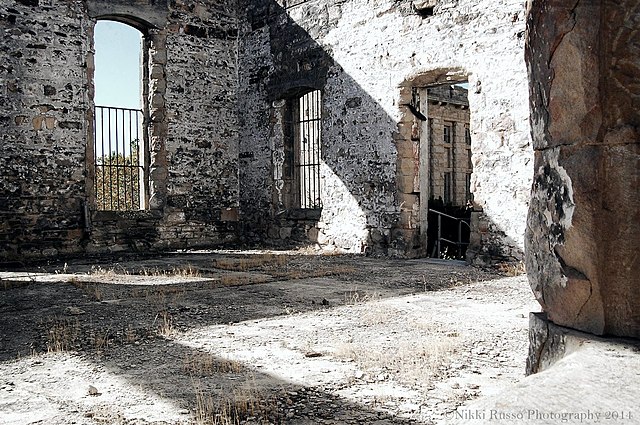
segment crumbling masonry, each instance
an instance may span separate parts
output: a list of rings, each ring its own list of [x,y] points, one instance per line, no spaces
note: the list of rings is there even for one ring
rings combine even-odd
[[[525,6],[519,1],[306,0],[166,1],[148,0],[0,0],[0,97],[0,260],[7,261],[114,252],[140,252],[259,243],[283,246],[294,243],[317,243],[325,249],[415,257],[425,255],[428,199],[437,199],[440,193],[429,193],[429,132],[441,131],[430,119],[428,102],[421,102],[421,110],[412,110],[413,93],[426,87],[467,83],[469,128],[472,170],[468,186],[474,198],[468,259],[479,262],[521,258],[534,158],[530,138],[527,74],[524,59]],[[93,27],[102,18],[133,25],[144,34],[144,81],[147,192],[145,208],[131,212],[96,208],[93,133]],[[303,207],[295,201],[300,185],[290,123],[299,98],[312,90],[321,93],[318,134],[322,154],[319,161],[313,207]],[[461,174],[454,182],[459,188],[465,181]]]

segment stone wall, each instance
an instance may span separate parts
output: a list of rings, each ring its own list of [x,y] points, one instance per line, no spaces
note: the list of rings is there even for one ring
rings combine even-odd
[[[637,1],[559,1],[532,1],[528,23],[527,60],[530,78],[533,141],[535,150],[535,175],[527,229],[527,270],[533,290],[550,320],[557,324],[592,333],[634,337],[640,337],[640,258],[637,251],[640,238],[640,134],[640,88],[640,56],[636,47],[640,41],[636,25],[640,19],[640,6]]]
[[[523,59],[525,9],[521,1],[440,1],[429,16],[428,10],[417,11],[412,1],[335,0],[283,1],[267,0],[240,0],[240,139],[241,211],[247,240],[284,241],[292,232],[318,242],[326,248],[358,253],[368,249],[375,253],[399,255],[420,255],[420,196],[414,192],[414,166],[415,146],[410,137],[415,116],[403,105],[411,101],[412,87],[424,87],[433,84],[468,80],[474,169],[472,186],[479,213],[474,257],[480,261],[491,258],[521,258],[525,219],[528,206],[532,161],[528,116],[526,70]],[[297,221],[277,209],[273,199],[278,187],[277,161],[283,141],[282,121],[278,110],[283,100],[302,88],[323,90],[323,208],[319,219]]]
[[[1,0],[0,5],[0,28],[3,40],[0,50],[0,128],[2,135],[0,159],[0,260],[11,260],[79,253],[187,247],[216,244],[235,240],[238,202],[236,97],[237,93],[237,45],[236,4],[232,1],[126,1]],[[144,33],[149,56],[147,96],[150,151],[150,207],[144,211],[116,212],[94,211],[92,155],[93,78],[93,26],[99,18],[113,18],[135,26]]]
[[[4,40],[0,53],[0,124],[4,136],[0,154],[0,258],[10,259],[70,254],[184,248],[232,243],[241,235],[244,242],[283,243],[316,241],[327,249],[409,256],[424,255],[425,204],[415,189],[415,141],[410,137],[416,120],[406,105],[414,88],[468,80],[474,169],[472,186],[476,207],[472,253],[476,262],[521,258],[531,162],[525,65],[523,61],[524,7],[520,1],[441,0],[433,9],[408,0],[316,0],[294,1],[258,0],[221,1],[83,0],[0,0],[0,26]],[[149,201],[145,211],[95,211],[92,161],[93,61],[92,33],[96,19],[115,18],[138,28],[145,34],[147,127],[149,143]],[[287,121],[282,105],[309,90],[322,90],[323,108],[322,212],[282,207],[279,203]]]

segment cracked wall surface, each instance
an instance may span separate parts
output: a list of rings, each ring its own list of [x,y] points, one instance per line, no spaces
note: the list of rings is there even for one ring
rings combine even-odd
[[[551,320],[557,324],[593,333],[636,337],[640,336],[640,259],[637,253],[640,239],[640,139],[638,132],[640,121],[640,92],[637,81],[640,76],[637,23],[640,18],[640,4],[636,1],[556,1],[551,2],[533,1],[528,20],[527,62],[530,76],[532,133],[535,152],[535,174],[526,236],[527,268],[533,291]]]

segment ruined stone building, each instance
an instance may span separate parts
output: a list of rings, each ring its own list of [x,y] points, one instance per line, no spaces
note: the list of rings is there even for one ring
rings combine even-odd
[[[526,235],[528,275],[536,296],[553,323],[594,334],[639,337],[640,145],[639,35],[640,3],[636,0],[531,0],[526,4],[519,0],[0,0],[0,262],[125,251],[139,252],[260,243],[279,246],[311,242],[344,252],[423,257],[428,252],[430,199],[458,205],[473,201],[467,259],[475,262],[522,258]],[[104,112],[94,102],[94,28],[98,20],[116,20],[142,32],[142,108],[120,122],[140,124],[120,148],[104,147]],[[542,324],[531,370],[538,370],[549,344],[549,326]],[[467,100],[457,103],[456,87],[465,88]],[[105,192],[114,181],[127,189]]]
[[[284,246],[296,243],[316,243],[328,250],[414,257],[427,255],[429,199],[461,206],[472,200],[468,259],[478,262],[522,258],[533,162],[529,120],[527,72],[524,61],[525,6],[521,1],[301,0],[172,1],[142,0],[0,0],[1,145],[0,150],[0,259],[7,261],[74,255],[258,244]],[[121,119],[94,104],[94,27],[99,20],[116,20],[142,32],[142,108]],[[118,149],[104,144],[108,119],[139,126],[131,134],[121,136]],[[123,186],[116,194],[106,188],[114,184]],[[452,104],[452,116],[438,110]],[[430,99],[438,92],[449,99]],[[468,99],[454,99],[464,91]]]
[[[472,201],[471,178],[473,170],[471,144],[470,119],[468,109],[467,92],[465,88],[447,85],[428,89],[427,95],[429,119],[428,125],[429,137],[429,188],[430,200],[441,199],[444,205],[463,206]],[[421,192],[418,185],[415,191]]]

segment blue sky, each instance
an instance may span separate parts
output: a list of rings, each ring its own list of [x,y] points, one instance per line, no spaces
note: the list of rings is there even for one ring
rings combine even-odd
[[[140,67],[141,33],[132,27],[112,21],[98,21],[95,27],[94,37],[95,47],[95,74],[94,78],[95,88],[95,105],[134,108],[140,108]]]

